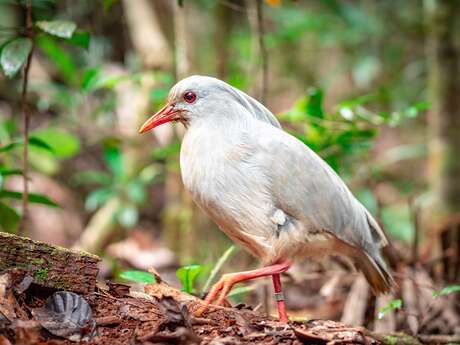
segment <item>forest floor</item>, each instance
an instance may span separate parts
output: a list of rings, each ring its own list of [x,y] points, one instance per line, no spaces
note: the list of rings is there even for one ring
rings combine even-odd
[[[199,317],[194,314],[202,305],[202,300],[168,285],[155,271],[156,283],[146,284],[143,292],[135,291],[128,285],[111,282],[102,283],[96,280],[99,257],[90,254],[58,247],[21,237],[0,233],[0,345],[63,344],[82,342],[89,344],[211,344],[215,345],[256,343],[263,344],[423,344],[460,343],[460,337],[450,333],[428,332],[423,335],[411,336],[391,331],[378,332],[362,327],[352,327],[344,323],[328,320],[292,321],[285,325],[274,318],[255,311],[243,304],[232,307],[222,307],[212,306]],[[424,309],[421,323],[437,325],[432,319],[454,330],[458,327],[457,316],[454,309],[455,300],[430,299],[429,308]],[[367,310],[367,300],[365,291],[355,287],[366,286],[358,278],[351,288],[344,309],[358,316]],[[414,295],[417,285],[410,285],[402,281],[407,295]],[[413,309],[408,296],[405,300],[409,309]],[[407,323],[412,312],[403,318]],[[411,317],[411,325],[418,319]],[[347,324],[360,324],[356,320]],[[426,329],[421,326],[414,325],[419,329]]]
[[[194,316],[194,312],[202,305],[202,301],[162,283],[145,286],[145,293],[130,292],[127,285],[109,283],[107,287],[96,287],[94,292],[82,295],[61,291],[56,295],[52,289],[40,287],[32,284],[26,290],[22,291],[29,280],[22,272],[16,270],[1,276],[10,275],[10,279],[0,279],[2,281],[17,282],[13,285],[0,287],[3,292],[8,291],[0,303],[0,345],[25,344],[71,344],[82,340],[86,344],[141,344],[162,343],[185,344],[340,344],[366,344],[395,343],[418,344],[418,339],[399,335],[376,335],[360,327],[353,328],[338,322],[323,320],[313,320],[306,322],[292,322],[284,324],[273,318],[262,315],[243,305],[232,308],[217,307],[213,306],[200,317]],[[5,315],[13,313],[18,317],[11,320]],[[17,276],[11,279],[12,274]],[[16,279],[19,274],[22,278]]]

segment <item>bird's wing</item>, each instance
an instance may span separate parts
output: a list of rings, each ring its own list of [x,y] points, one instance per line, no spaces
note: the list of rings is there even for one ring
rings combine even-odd
[[[302,222],[317,231],[327,231],[346,243],[362,248],[371,253],[387,243],[385,235],[371,215],[364,207],[351,193],[339,176],[315,153],[300,141],[282,130],[270,126],[260,125],[257,153],[254,157],[266,176],[271,181],[270,187],[276,206],[288,215]]]

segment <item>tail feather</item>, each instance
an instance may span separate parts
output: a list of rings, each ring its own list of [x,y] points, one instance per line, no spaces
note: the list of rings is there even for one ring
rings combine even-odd
[[[386,293],[391,292],[395,285],[395,281],[388,270],[387,266],[379,254],[371,256],[363,251],[360,251],[360,255],[355,259],[355,263],[358,269],[363,272],[364,275],[371,286],[372,289],[375,294]]]

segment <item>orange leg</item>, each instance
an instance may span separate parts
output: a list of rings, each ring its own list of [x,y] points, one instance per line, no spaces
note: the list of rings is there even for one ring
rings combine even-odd
[[[216,305],[221,305],[230,291],[234,284],[247,280],[272,275],[275,289],[275,296],[277,297],[277,301],[280,319],[283,322],[287,322],[288,320],[284,302],[284,298],[281,298],[282,294],[280,278],[280,273],[287,271],[291,265],[288,261],[254,270],[223,275],[219,281],[215,284],[213,286],[205,299],[204,304],[195,314],[199,317],[208,307],[213,301],[217,299]]]

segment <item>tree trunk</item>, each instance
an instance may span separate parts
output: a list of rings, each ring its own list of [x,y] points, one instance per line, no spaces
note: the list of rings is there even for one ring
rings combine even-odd
[[[430,182],[434,192],[432,221],[436,221],[440,218],[460,211],[460,161],[459,157],[460,149],[460,81],[459,74],[460,54],[456,39],[456,29],[460,23],[459,13],[460,9],[460,2],[453,0],[425,0],[428,34],[428,56],[430,80],[430,87],[432,106],[428,119],[429,127],[429,164]]]

